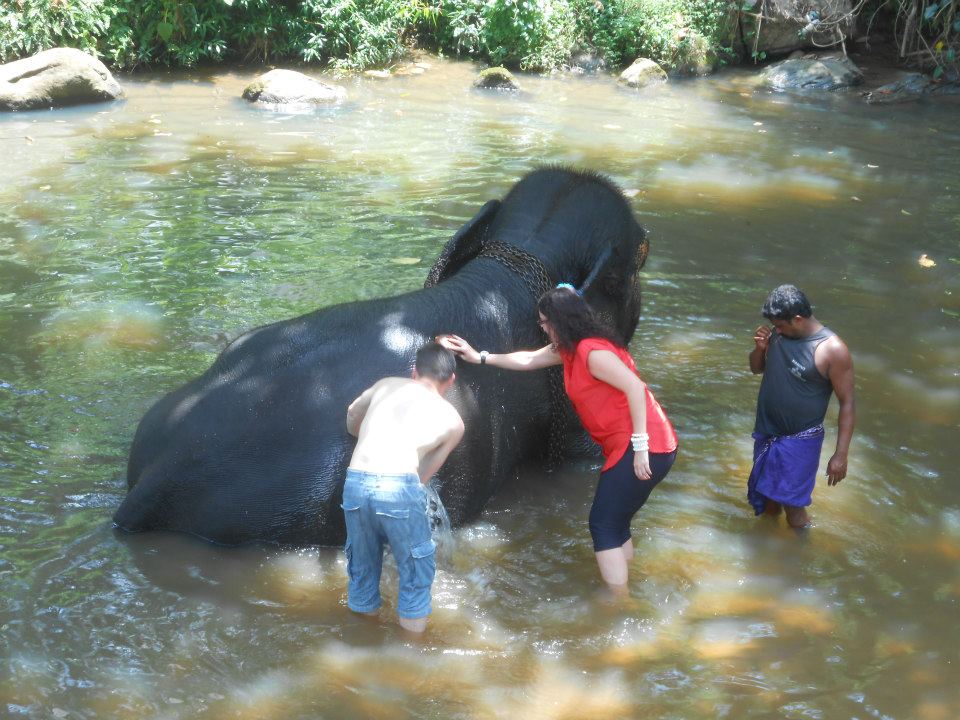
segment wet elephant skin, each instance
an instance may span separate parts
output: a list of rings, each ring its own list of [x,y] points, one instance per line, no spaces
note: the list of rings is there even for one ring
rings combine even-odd
[[[580,284],[592,277],[584,297],[628,341],[641,313],[638,273],[646,258],[648,244],[622,193],[601,175],[549,167],[529,173],[501,200],[490,200],[445,246],[424,288],[393,297],[337,305],[251,330],[231,342],[203,375],[159,400],[142,418],[133,441],[128,464],[128,494],[113,517],[118,529],[180,531],[227,545],[256,541],[298,546],[342,544],[345,535],[339,496],[354,442],[345,429],[345,407],[364,389],[385,375],[409,376],[417,347],[438,334],[452,332],[493,353],[540,346],[547,340],[536,324],[536,292],[520,271],[483,250],[496,245],[516,248],[546,274],[547,281]],[[513,479],[520,463],[544,460],[557,405],[551,399],[550,371],[518,373],[459,363],[457,383],[448,396],[462,414],[466,428],[464,439],[434,481],[454,525],[475,518],[500,485]]]

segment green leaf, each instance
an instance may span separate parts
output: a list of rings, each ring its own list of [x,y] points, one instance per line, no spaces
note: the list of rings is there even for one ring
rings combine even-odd
[[[948,62],[953,62],[956,58],[956,54],[954,49],[950,48],[947,53],[946,56]]]
[[[943,67],[941,66],[937,66],[933,73],[933,77],[935,80],[939,80],[939,79],[942,75],[944,71]]]
[[[925,8],[923,16],[924,20],[929,20],[933,18],[939,8],[939,3],[935,2]]]
[[[159,22],[156,27],[156,31],[157,35],[164,43],[168,42],[173,32],[173,25],[167,22]]]

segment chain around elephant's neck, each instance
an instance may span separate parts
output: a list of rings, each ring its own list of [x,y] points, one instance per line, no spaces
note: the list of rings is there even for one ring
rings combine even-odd
[[[543,293],[550,289],[553,285],[550,275],[540,259],[524,250],[502,242],[484,242],[478,256],[492,259],[497,261],[512,271],[520,277],[536,302]]]
[[[519,276],[533,297],[534,303],[548,290],[554,286],[554,282],[540,259],[522,249],[497,241],[483,243],[477,257],[487,257],[500,263]],[[564,432],[570,407],[564,388],[562,370],[559,366],[547,369],[550,387],[551,417],[548,451],[548,462],[551,469],[558,467],[564,456]]]

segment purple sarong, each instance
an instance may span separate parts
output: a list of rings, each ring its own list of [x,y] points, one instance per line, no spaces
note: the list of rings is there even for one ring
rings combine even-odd
[[[810,505],[824,437],[824,428],[822,424],[792,435],[776,436],[754,433],[754,462],[748,482],[747,498],[757,516],[762,513],[767,499],[791,506],[802,507]]]

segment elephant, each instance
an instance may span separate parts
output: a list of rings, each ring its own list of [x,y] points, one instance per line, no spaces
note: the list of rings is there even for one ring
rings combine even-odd
[[[410,376],[416,349],[439,334],[456,333],[479,348],[498,353],[541,346],[548,341],[537,323],[536,302],[541,293],[562,281],[585,287],[584,298],[627,343],[638,325],[641,303],[639,272],[648,257],[649,241],[620,189],[600,174],[567,168],[547,167],[533,170],[514,185],[502,200],[490,200],[446,243],[422,288],[393,297],[344,303],[250,330],[229,343],[204,374],[157,401],[141,420],[133,440],[128,463],[128,493],[114,515],[115,527],[129,532],[160,530],[186,532],[218,544],[271,543],[287,546],[341,545],[346,532],[340,505],[346,468],[355,442],[345,426],[346,406],[365,389],[385,376]],[[464,418],[464,437],[433,481],[454,527],[475,518],[499,487],[515,476],[520,463],[548,461],[570,447],[583,447],[585,437],[563,391],[560,368],[520,373],[458,362],[456,382],[447,396]]]

